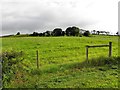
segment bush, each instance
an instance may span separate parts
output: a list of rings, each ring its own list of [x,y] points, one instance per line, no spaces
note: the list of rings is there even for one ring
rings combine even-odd
[[[10,51],[12,52],[3,52],[1,56],[0,54],[0,57],[2,61],[1,60],[2,66],[2,75],[3,79],[2,77],[3,81],[3,87],[7,81],[9,83],[11,79],[16,72],[18,68],[21,69],[22,68],[21,63],[23,59],[23,58],[20,57],[23,55],[22,52]]]
[[[95,59],[97,58],[94,58],[88,61],[87,64],[93,66],[97,66],[110,65],[117,65],[119,60],[120,60],[120,57],[98,57],[100,58]]]

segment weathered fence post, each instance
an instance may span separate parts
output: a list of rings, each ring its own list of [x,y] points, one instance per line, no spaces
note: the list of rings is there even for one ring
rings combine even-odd
[[[86,62],[88,59],[88,46],[86,46]]]
[[[109,47],[109,57],[113,56],[112,55],[112,42],[109,42],[109,45],[93,45],[91,46],[87,45],[86,48],[86,60],[88,60],[88,50],[89,48],[102,47]]]
[[[113,56],[112,55],[112,42],[109,42],[109,57]]]
[[[39,61],[38,51],[37,49],[36,54],[37,57],[36,58],[37,68],[39,68],[39,63],[38,59]]]

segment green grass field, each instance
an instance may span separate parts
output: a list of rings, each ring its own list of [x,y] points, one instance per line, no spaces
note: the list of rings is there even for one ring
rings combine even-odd
[[[6,81],[3,86],[5,88],[10,88],[14,87],[19,88],[17,87],[26,88],[91,88],[89,87],[96,88],[118,88],[118,68],[117,64],[112,64],[111,66],[107,65],[103,65],[93,66],[84,67],[81,63],[85,62],[86,56],[85,57],[86,50],[85,46],[88,45],[96,45],[107,44],[112,41],[112,56],[117,57],[118,55],[118,37],[116,36],[99,36],[95,35],[97,36],[87,37],[16,37],[0,38],[2,41],[2,46],[0,49],[2,49],[2,52],[16,51],[18,52],[23,51],[23,55],[24,59],[22,62],[22,69],[19,68],[9,82]],[[108,58],[108,47],[103,47],[99,48],[90,48],[89,51],[89,58],[90,60],[94,58],[95,58],[104,57],[106,57],[102,59],[106,59],[107,56]],[[36,50],[40,51],[39,52],[39,69],[36,69]]]

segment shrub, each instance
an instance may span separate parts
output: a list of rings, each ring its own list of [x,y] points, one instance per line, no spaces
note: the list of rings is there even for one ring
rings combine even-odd
[[[2,71],[3,83],[3,87],[7,81],[9,83],[11,79],[16,72],[18,68],[21,69],[22,67],[20,64],[21,61],[22,63],[23,58],[20,57],[23,55],[22,52],[10,51],[12,52],[3,52],[1,56],[0,54],[0,57],[2,61],[1,60],[2,66]]]
[[[93,66],[97,66],[110,65],[117,65],[120,58],[120,57],[100,57],[96,59],[94,58],[88,61],[87,64]]]

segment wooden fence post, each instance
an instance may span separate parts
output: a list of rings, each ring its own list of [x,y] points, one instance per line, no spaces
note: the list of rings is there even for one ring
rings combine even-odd
[[[86,46],[86,60],[88,60],[88,46]]]
[[[112,55],[112,42],[109,42],[109,57],[113,56]]]
[[[89,48],[102,47],[109,47],[109,57],[113,56],[112,55],[112,42],[109,42],[109,45],[100,45],[88,46],[87,44],[86,49],[86,62],[88,59],[88,50]]]
[[[37,49],[36,54],[37,57],[36,58],[37,68],[39,68],[39,63],[38,59],[39,61],[38,51]]]

